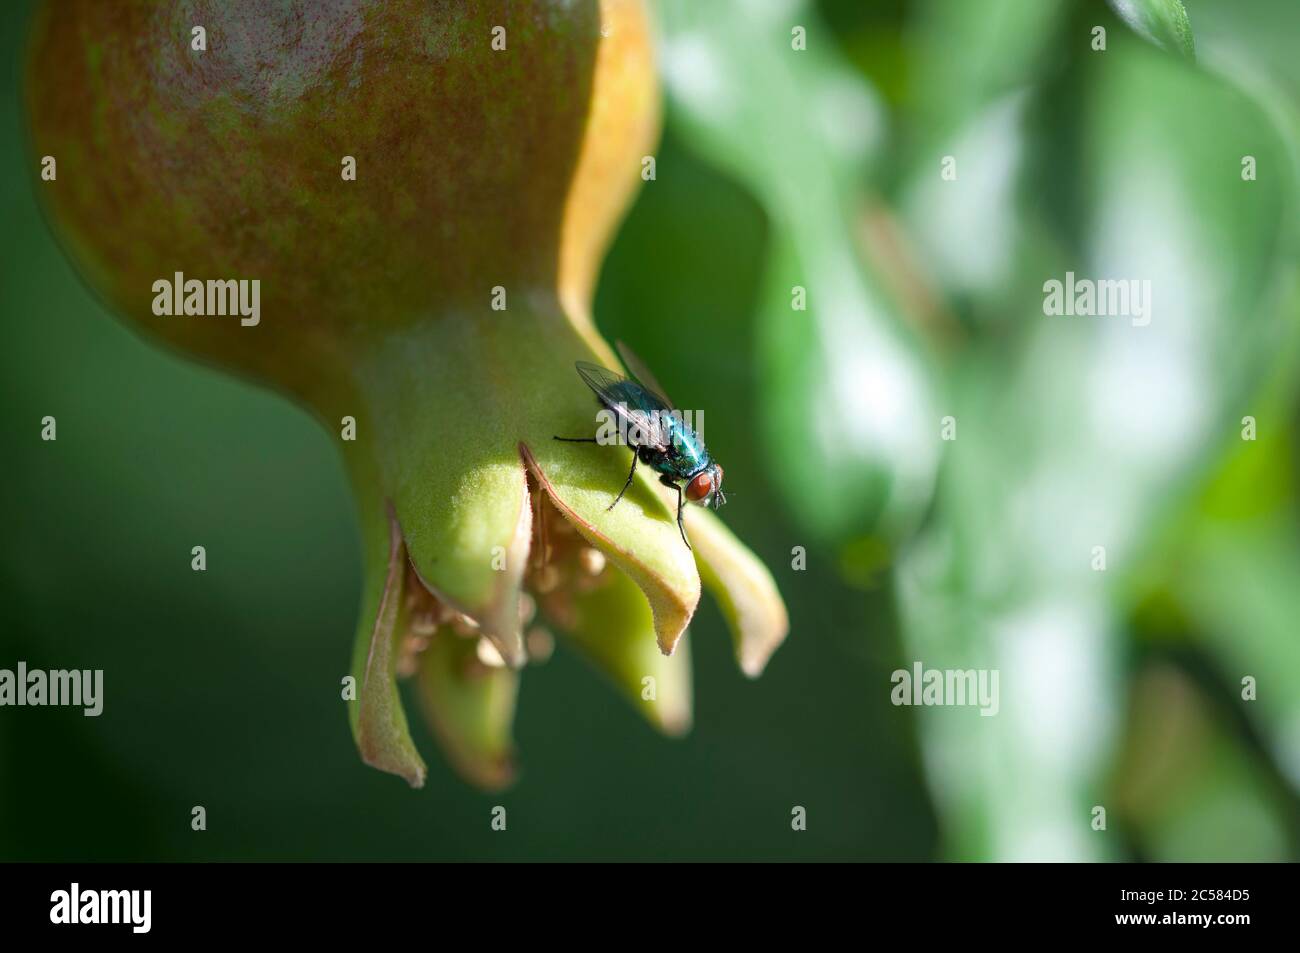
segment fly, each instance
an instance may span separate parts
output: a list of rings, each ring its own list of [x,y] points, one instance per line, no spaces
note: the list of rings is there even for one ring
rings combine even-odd
[[[691,548],[684,529],[682,517],[685,501],[714,506],[715,510],[727,501],[721,490],[723,470],[711,457],[703,441],[685,421],[683,414],[674,410],[642,363],[620,341],[619,350],[634,377],[627,378],[592,363],[580,361],[575,365],[579,375],[593,391],[601,405],[616,416],[633,452],[631,468],[625,484],[607,510],[612,510],[632,484],[638,462],[648,465],[658,474],[660,483],[678,492],[677,523],[684,542]],[[600,442],[596,437],[557,437],[553,439],[571,442]]]

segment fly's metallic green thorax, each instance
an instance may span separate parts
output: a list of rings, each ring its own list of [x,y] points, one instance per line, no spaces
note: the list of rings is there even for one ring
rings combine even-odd
[[[641,381],[624,377],[594,364],[578,361],[577,372],[593,391],[604,409],[614,418],[621,443],[633,450],[633,459],[627,481],[609,509],[617,504],[632,482],[638,461],[647,464],[660,475],[660,482],[676,490],[678,495],[677,521],[684,541],[689,545],[682,523],[682,510],[687,500],[717,507],[726,500],[721,491],[722,469],[712,459],[701,437],[692,429],[685,415],[672,407],[666,398]],[[557,438],[563,440],[599,443],[611,442],[597,437]],[[641,363],[624,351],[625,360],[634,368]]]
[[[703,441],[677,414],[662,419],[661,426],[667,431],[666,438],[670,449],[660,464],[651,460],[651,465],[661,472],[678,479],[687,479],[709,465],[712,461]]]

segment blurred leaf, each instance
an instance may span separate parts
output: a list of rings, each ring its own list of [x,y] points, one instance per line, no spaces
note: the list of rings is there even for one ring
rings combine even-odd
[[[1110,712],[1119,705],[1119,602],[1157,527],[1173,516],[1227,441],[1237,438],[1239,409],[1279,356],[1278,285],[1292,265],[1282,226],[1291,180],[1242,181],[1239,158],[1248,151],[1264,162],[1281,162],[1286,150],[1263,112],[1235,89],[1138,44],[1119,41],[1087,71],[1083,145],[1074,166],[1054,168],[1051,180],[1075,179],[1086,204],[1080,257],[1057,259],[1053,271],[1021,274],[1020,341],[999,340],[966,356],[957,388],[958,435],[947,463],[936,527],[913,549],[899,577],[908,645],[927,666],[1001,670],[1002,712],[984,720],[944,709],[927,710],[923,725],[936,789],[955,824],[953,850],[961,856],[1076,859],[1104,857],[1105,843],[1091,836],[1087,813],[1116,731]],[[1044,283],[1069,271],[1081,278],[1149,281],[1148,316],[1045,316]]]
[[[926,0],[918,5],[917,27],[911,35],[915,82],[917,137],[929,151],[936,141],[948,138],[988,104],[1041,78],[1054,50],[1052,42],[1069,5],[1058,0],[982,0],[978,3],[954,3],[949,0]],[[917,157],[925,172],[933,171],[932,164]]]
[[[1117,806],[1126,825],[1133,828],[1144,859],[1161,862],[1232,861],[1278,862],[1288,859],[1285,825],[1281,818],[1284,801],[1255,761],[1238,746],[1207,699],[1177,669],[1164,665],[1148,669],[1135,681],[1131,694],[1131,732],[1115,773]]]
[[[1292,177],[1300,185],[1300,59],[1295,54],[1295,37],[1300,34],[1300,5],[1290,0],[1239,0],[1231,5],[1219,3],[1196,3],[1192,11],[1196,18],[1200,63],[1228,77],[1269,111],[1272,121],[1288,138]],[[1263,174],[1272,174],[1274,169],[1265,169]]]
[[[1217,664],[1228,695],[1239,700],[1243,711],[1271,753],[1278,770],[1300,792],[1300,642],[1295,637],[1295,620],[1300,617],[1300,592],[1294,584],[1300,576],[1300,517],[1294,497],[1298,478],[1288,420],[1299,385],[1295,371],[1300,352],[1300,297],[1293,295],[1289,325],[1293,330],[1268,389],[1250,407],[1257,431],[1255,440],[1235,440],[1222,466],[1202,496],[1196,513],[1171,536],[1168,556],[1160,561],[1166,584],[1195,622],[1191,629]],[[1254,698],[1246,700],[1243,679],[1254,679]]]
[[[1300,592],[1295,585],[1300,576],[1300,544],[1296,543],[1299,528],[1294,520],[1259,523],[1245,528],[1222,524],[1201,526],[1189,543],[1176,581],[1178,595],[1197,620],[1197,631],[1220,666],[1225,687],[1237,698],[1242,698],[1244,677],[1254,679],[1256,698],[1242,701],[1244,711],[1264,739],[1281,773],[1300,792],[1300,642],[1296,638],[1296,620],[1300,618]]]
[[[672,106],[668,117],[695,149],[742,180],[759,198],[771,219],[773,237],[760,312],[759,351],[765,386],[760,398],[769,464],[789,504],[805,525],[824,538],[859,533],[878,524],[891,534],[910,526],[930,497],[936,454],[928,372],[918,347],[872,269],[857,254],[856,220],[864,204],[858,180],[879,150],[883,121],[879,102],[865,82],[840,60],[833,38],[805,5],[702,4],[672,0],[662,5],[665,79]]]
[[[1295,54],[1295,38],[1300,30],[1300,5],[1291,0],[1236,0],[1228,5],[1218,0],[1187,0],[1186,4],[1195,23],[1199,58],[1204,62],[1226,55],[1234,59],[1251,62],[1279,83],[1293,102],[1300,101],[1300,59]]]
[[[1041,236],[1035,234],[1020,195],[1028,148],[1025,133],[1028,91],[1046,78],[1049,82],[1059,67],[1062,23],[1069,8],[1066,3],[1037,0],[989,0],[979,3],[954,3],[944,0],[922,2],[910,45],[913,51],[915,109],[904,118],[907,161],[901,172],[899,210],[930,276],[940,283],[959,315],[969,308],[982,324],[1008,321],[1004,297],[1025,257],[1041,255]]]
[[[1195,59],[1195,46],[1190,23],[1181,0],[1108,0],[1117,15],[1141,36],[1171,52],[1178,53],[1190,59]]]

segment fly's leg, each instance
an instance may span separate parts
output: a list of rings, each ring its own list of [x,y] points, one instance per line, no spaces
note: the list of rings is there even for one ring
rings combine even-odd
[[[621,500],[627,489],[631,486],[635,473],[638,460],[638,454],[634,448],[633,453],[632,465],[626,483],[616,498],[607,509],[607,512],[613,509],[616,504]]]
[[[631,485],[634,477],[638,460],[638,455],[634,447],[633,452],[632,465],[625,485],[615,499],[607,509],[607,512],[613,509],[621,499]],[[598,438],[594,437],[573,438],[567,437],[562,437],[557,435],[552,438],[559,441],[572,442],[599,443]]]
[[[678,497],[677,522],[683,541],[687,546],[689,550],[693,550],[685,533],[683,523],[684,498],[681,486],[666,475],[660,477],[660,482],[676,491]]]

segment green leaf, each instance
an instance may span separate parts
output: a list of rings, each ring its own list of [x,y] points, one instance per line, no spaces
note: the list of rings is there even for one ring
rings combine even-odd
[[[920,143],[909,166],[933,177],[936,142],[945,141],[989,103],[1035,80],[1049,57],[1057,57],[1056,35],[1069,5],[1051,0],[981,0],[977,3],[925,0],[918,7],[908,49],[915,63],[913,85],[917,105],[903,116],[918,125]]]
[[[1238,743],[1220,709],[1173,666],[1156,664],[1139,673],[1129,697],[1131,731],[1117,765],[1112,803],[1145,858],[1158,862],[1281,862],[1288,859],[1285,804],[1257,757]]]
[[[1279,357],[1278,287],[1294,265],[1284,237],[1284,215],[1292,196],[1287,174],[1242,180],[1240,158],[1250,152],[1266,168],[1287,168],[1285,146],[1262,109],[1229,85],[1133,42],[1089,61],[1075,165],[1053,165],[1051,179],[1080,197],[1079,217],[1044,221],[1049,259],[1027,259],[1007,337],[968,352],[956,380],[957,440],[951,444],[935,525],[909,553],[899,577],[908,657],[934,667],[999,669],[1004,693],[999,715],[982,719],[929,710],[922,717],[923,733],[945,812],[953,821],[950,850],[960,857],[1102,859],[1112,850],[1083,823],[1117,737],[1115,713],[1121,710],[1121,619],[1132,575],[1152,547],[1154,534],[1183,507],[1225,443],[1239,438],[1241,409]],[[1150,282],[1147,315],[1048,315],[1043,310],[1046,281],[1064,279],[1068,270],[1082,279]]]
[[[1194,616],[1201,641],[1218,662],[1226,690],[1233,697],[1240,698],[1246,676],[1255,680],[1255,697],[1242,705],[1244,713],[1256,726],[1281,771],[1295,789],[1300,791],[1300,642],[1295,637],[1300,600],[1295,581],[1300,578],[1300,545],[1296,544],[1297,524],[1293,517],[1243,525],[1208,523],[1197,528],[1183,549],[1175,582],[1180,600]]]
[[[1195,46],[1190,21],[1181,0],[1109,0],[1111,7],[1132,29],[1146,39],[1167,50],[1181,55],[1189,59],[1195,59]]]
[[[1203,3],[1195,7],[1199,56],[1202,64],[1230,78],[1269,112],[1274,124],[1289,138],[1292,175],[1300,185],[1300,58],[1295,56],[1294,37],[1300,34],[1300,5],[1286,0],[1237,0],[1233,4]]]
[[[981,321],[991,324],[1007,321],[1004,297],[1021,260],[1036,253],[1042,236],[1033,233],[1017,199],[1017,183],[1030,156],[1025,134],[1027,93],[1041,77],[1059,69],[1068,4],[1038,0],[982,0],[976,4],[932,0],[921,4],[911,36],[914,107],[902,113],[899,168],[904,179],[897,202],[909,241],[929,280],[943,287],[947,300],[935,315],[950,338],[961,338],[959,319],[974,310]]]
[[[704,157],[740,179],[764,205],[771,223],[772,244],[758,317],[759,360],[764,384],[760,409],[769,466],[802,523],[825,538],[855,535],[877,526],[896,535],[912,524],[930,496],[937,456],[928,369],[911,330],[904,323],[879,274],[857,252],[865,203],[860,179],[882,144],[883,111],[869,86],[841,59],[827,30],[805,4],[698,3],[674,0],[661,4],[666,88],[672,100],[669,119]]]
[[[1256,431],[1254,439],[1237,441],[1199,503],[1198,511],[1172,534],[1168,548],[1154,563],[1159,570],[1158,584],[1170,591],[1195,623],[1192,633],[1217,664],[1227,697],[1240,700],[1242,713],[1254,725],[1282,775],[1300,791],[1300,644],[1295,637],[1295,619],[1300,616],[1300,594],[1293,582],[1300,577],[1300,517],[1293,499],[1297,476],[1290,430],[1286,425],[1295,404],[1300,337],[1300,295],[1292,295],[1288,325],[1293,331],[1269,387],[1250,403]],[[1247,677],[1254,681],[1252,697],[1245,698]]]

